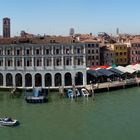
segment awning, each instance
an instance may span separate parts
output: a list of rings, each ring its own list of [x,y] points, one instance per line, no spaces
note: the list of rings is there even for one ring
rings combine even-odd
[[[122,75],[126,72],[123,72],[117,69],[113,68],[109,69],[107,69],[117,75]]]
[[[126,67],[121,66],[117,66],[119,67],[114,68],[124,73],[127,73],[126,69],[124,68]]]
[[[95,70],[87,70],[87,73],[95,77],[98,77],[103,76],[105,75]]]
[[[117,69],[125,73],[126,73],[126,72],[131,74],[136,72],[136,70],[135,70],[128,66],[128,67],[119,66],[115,68]]]
[[[100,70],[96,70],[99,72],[103,74],[105,74],[103,75],[109,77],[114,75],[114,73],[105,69],[98,69]]]

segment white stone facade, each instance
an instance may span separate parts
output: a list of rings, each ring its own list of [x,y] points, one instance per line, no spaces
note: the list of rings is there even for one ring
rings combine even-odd
[[[31,87],[54,88],[62,86],[82,85],[86,85],[86,45],[83,43],[75,43],[71,44],[22,44],[0,45],[0,86],[3,87],[22,87],[20,88]]]

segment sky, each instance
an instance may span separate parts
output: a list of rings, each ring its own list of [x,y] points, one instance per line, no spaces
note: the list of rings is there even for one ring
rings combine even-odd
[[[116,28],[119,28],[120,33],[140,34],[140,0],[0,0],[0,35],[2,35],[2,19],[5,17],[9,17],[11,20],[11,32],[12,36],[19,35],[21,30],[25,30],[27,32],[35,34],[48,35],[69,35],[69,28],[74,28],[76,33],[91,33],[96,34],[99,32],[106,32],[110,34],[116,34]]]

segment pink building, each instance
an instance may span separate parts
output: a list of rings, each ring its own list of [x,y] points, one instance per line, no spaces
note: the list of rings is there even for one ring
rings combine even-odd
[[[133,64],[139,62],[140,62],[140,39],[135,39],[135,37],[132,41],[131,39],[127,44],[126,42],[128,49],[128,59],[129,57],[128,61],[129,59],[129,64]]]

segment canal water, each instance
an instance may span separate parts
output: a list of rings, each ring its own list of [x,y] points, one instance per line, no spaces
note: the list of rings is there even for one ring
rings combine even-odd
[[[27,104],[24,99],[24,96],[16,97],[11,97],[8,92],[0,92],[0,118],[6,115],[17,119],[21,122],[20,126],[12,128],[6,127],[0,127],[0,139],[5,140],[138,140],[140,137],[140,87],[133,88],[120,90],[98,94],[95,95],[96,100],[94,101],[90,98],[78,98],[78,100],[71,100],[67,98],[60,99],[56,94],[52,94],[48,103],[39,105]]]

